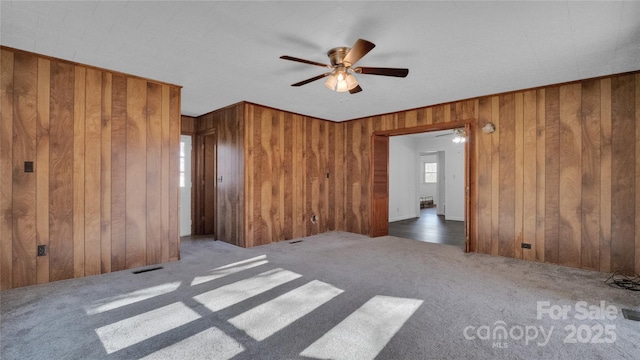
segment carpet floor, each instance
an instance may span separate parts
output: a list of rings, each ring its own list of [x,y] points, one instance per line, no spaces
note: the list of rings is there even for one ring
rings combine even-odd
[[[389,236],[374,238],[342,232],[329,233],[244,250],[219,241],[196,239],[182,242],[180,261],[160,265],[164,268],[135,274],[130,270],[4,291],[0,292],[0,359],[420,359],[640,359],[640,322],[624,319],[622,309],[640,311],[640,294],[604,284],[608,274],[478,254],[464,254],[459,247],[422,242]]]

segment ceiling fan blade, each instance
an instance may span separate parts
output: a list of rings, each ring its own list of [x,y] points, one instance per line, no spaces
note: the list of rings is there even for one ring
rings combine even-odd
[[[360,85],[357,85],[357,86],[350,90],[349,91],[350,94],[354,94],[362,91],[362,87],[361,89]]]
[[[370,67],[358,67],[352,70],[357,73],[364,74],[378,75],[398,77],[407,77],[409,70],[404,68],[392,68]]]
[[[321,67],[332,68],[332,66],[325,64],[324,64],[317,62],[312,61],[299,58],[292,57],[290,56],[284,55],[279,58],[283,59],[313,65],[319,66]]]
[[[363,57],[370,51],[375,47],[375,44],[363,39],[358,39],[354,45],[344,58],[342,63],[348,66],[352,66]]]
[[[307,84],[325,77],[332,74],[329,72],[301,81],[297,83],[292,84],[291,86],[297,87],[300,86]]]

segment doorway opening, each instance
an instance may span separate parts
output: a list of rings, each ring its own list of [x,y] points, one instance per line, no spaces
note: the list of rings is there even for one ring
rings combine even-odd
[[[394,136],[390,137],[389,156],[389,235],[421,241],[458,246],[463,249],[466,241],[464,217],[465,199],[464,195],[465,151],[464,143],[452,141],[456,134],[452,129],[414,134]]]
[[[431,207],[421,206],[423,198],[433,201],[435,213],[443,215],[444,226],[448,225],[447,220],[460,222],[449,229],[440,229],[444,239],[446,233],[453,237],[459,232],[460,224],[463,229],[464,251],[475,251],[475,238],[470,230],[474,228],[476,214],[473,210],[476,195],[475,182],[475,168],[472,163],[473,155],[474,130],[472,120],[422,126],[416,128],[374,132],[372,137],[371,184],[371,237],[388,235],[390,220],[402,221],[411,218],[420,218],[423,212],[427,217],[434,212]],[[455,174],[447,169],[447,161],[455,163],[445,150],[433,149],[422,149],[423,155],[432,155],[434,151],[439,155],[436,161],[436,174],[419,174],[427,171],[424,164],[419,165],[419,152],[416,146],[405,146],[404,151],[413,151],[412,160],[406,162],[406,155],[400,162],[410,174],[399,177],[398,170],[390,164],[391,155],[390,138],[399,139],[400,135],[419,134],[414,136],[435,137],[445,133],[435,131],[447,130],[449,134],[458,135],[463,128],[466,142],[453,143],[453,138],[442,140],[457,145],[458,149],[452,148],[450,154],[462,159],[462,169],[458,169]],[[418,176],[437,176],[439,166],[443,177],[437,191],[432,195],[420,194]],[[390,192],[396,191],[390,188],[390,175],[405,180],[409,178],[413,180],[413,186],[405,184],[397,187],[411,190],[400,199],[390,203]],[[400,220],[401,208],[410,214],[416,214]],[[438,214],[432,220],[440,219]],[[451,191],[445,190],[448,184]],[[433,170],[432,166],[427,170]]]
[[[181,135],[180,139],[179,188],[179,233],[180,237],[192,235],[192,136],[188,135]]]

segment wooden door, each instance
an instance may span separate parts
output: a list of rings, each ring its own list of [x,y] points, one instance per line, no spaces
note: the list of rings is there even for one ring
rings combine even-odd
[[[216,138],[215,134],[211,134],[203,136],[203,169],[202,173],[203,177],[201,183],[201,189],[202,227],[202,234],[215,234],[215,218],[216,200],[215,196],[216,192]]]
[[[473,130],[468,122],[465,126],[465,131],[467,139],[465,144],[464,169],[464,185],[465,189],[464,204],[464,213],[465,235],[465,252],[469,252],[472,251],[471,235],[472,223],[472,218],[471,214],[472,209],[471,196],[471,185],[472,178],[470,169],[472,158],[473,160],[472,152]]]
[[[194,193],[195,197],[194,204],[194,226],[193,224],[194,233],[198,235],[216,235],[216,225],[215,227],[216,214],[217,162],[216,146],[217,140],[216,132],[197,134],[196,139],[196,171],[194,185]]]
[[[371,227],[370,236],[375,237],[388,235],[388,205],[389,201],[388,194],[389,190],[388,177],[389,149],[389,138],[386,136],[373,135],[372,140],[371,181],[371,189],[372,193],[371,200]]]

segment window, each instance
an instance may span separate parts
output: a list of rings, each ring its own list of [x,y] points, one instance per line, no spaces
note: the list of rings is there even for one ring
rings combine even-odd
[[[181,140],[180,145],[179,170],[180,179],[179,186],[184,189],[185,185],[185,155],[186,157],[185,150],[185,142]]]
[[[437,163],[426,163],[425,161],[424,166],[424,183],[437,183]]]

